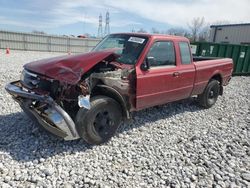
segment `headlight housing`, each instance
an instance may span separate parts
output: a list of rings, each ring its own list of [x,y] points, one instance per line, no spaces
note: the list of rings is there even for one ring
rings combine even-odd
[[[26,87],[30,89],[37,88],[38,85],[40,81],[39,77],[35,74],[28,71],[24,69],[21,74],[20,79],[21,83]]]

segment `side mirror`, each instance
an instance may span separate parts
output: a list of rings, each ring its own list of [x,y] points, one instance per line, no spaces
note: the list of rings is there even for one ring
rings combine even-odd
[[[144,71],[146,71],[150,69],[150,64],[154,63],[155,60],[154,57],[146,57],[145,61],[141,64],[141,69]]]

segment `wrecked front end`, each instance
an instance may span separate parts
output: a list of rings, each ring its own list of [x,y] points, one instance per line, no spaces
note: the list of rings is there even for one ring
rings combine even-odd
[[[79,137],[73,118],[67,110],[65,110],[65,106],[72,102],[70,99],[60,98],[60,91],[64,92],[58,81],[40,76],[31,72],[24,70],[21,77],[21,80],[10,83],[4,88],[11,94],[15,101],[19,103],[24,112],[33,120],[39,124],[44,128],[50,132],[66,140],[71,140],[78,139]],[[75,107],[71,106],[70,109]],[[68,95],[66,93],[65,97]]]
[[[133,78],[133,70],[125,69],[121,68],[114,63],[112,63],[113,59],[110,60],[104,59],[93,66],[90,70],[84,73],[81,69],[79,72],[73,71],[68,68],[61,67],[59,71],[61,74],[53,78],[24,69],[20,80],[6,85],[6,89],[19,104],[25,113],[44,128],[50,132],[66,140],[71,140],[78,139],[79,135],[77,130],[77,126],[75,122],[76,116],[80,108],[91,109],[90,98],[96,95],[106,95],[111,97],[118,101],[122,107],[124,117],[129,118],[129,109],[131,109],[134,98],[134,90],[133,88],[135,84]]]

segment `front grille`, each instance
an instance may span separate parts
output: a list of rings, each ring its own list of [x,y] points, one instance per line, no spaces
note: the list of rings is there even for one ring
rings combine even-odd
[[[23,86],[29,89],[32,89],[37,88],[40,81],[39,77],[35,74],[28,71],[24,69],[22,72],[21,77],[20,79]]]

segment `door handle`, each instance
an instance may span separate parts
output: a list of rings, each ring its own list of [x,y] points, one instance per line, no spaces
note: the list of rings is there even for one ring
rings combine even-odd
[[[177,77],[181,74],[178,72],[174,72],[173,75],[173,77]]]

